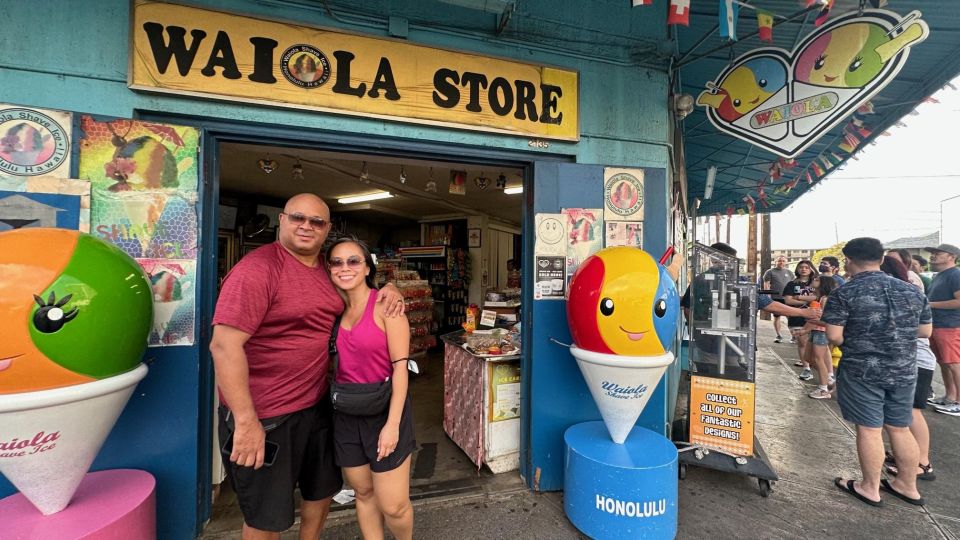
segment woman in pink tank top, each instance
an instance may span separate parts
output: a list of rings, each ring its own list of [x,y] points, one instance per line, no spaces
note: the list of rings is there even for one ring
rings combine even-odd
[[[337,464],[342,467],[344,476],[355,491],[358,522],[364,538],[383,538],[383,521],[398,540],[411,539],[413,535],[413,510],[409,498],[410,456],[416,445],[413,430],[412,411],[408,394],[409,323],[406,316],[385,317],[383,303],[376,303],[375,264],[367,247],[356,239],[344,238],[334,241],[327,253],[327,263],[333,283],[344,296],[346,308],[342,315],[336,343],[339,354],[339,367],[335,375],[337,383],[369,383],[391,380],[392,395],[388,410],[381,414],[372,416],[357,416],[336,412],[334,416],[334,444]]]

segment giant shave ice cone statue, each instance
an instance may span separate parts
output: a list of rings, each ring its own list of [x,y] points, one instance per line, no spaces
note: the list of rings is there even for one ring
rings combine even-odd
[[[140,361],[145,349],[152,316],[152,297],[150,283],[137,263],[119,249],[89,235],[62,229],[27,228],[0,233],[0,472],[43,514],[53,514],[66,507],[139,381],[146,375],[147,369]]]
[[[584,261],[572,277],[567,307],[568,322],[574,342],[571,351],[577,362],[613,441],[622,444],[633,427],[666,369],[673,361],[673,355],[668,350],[675,334],[679,310],[679,300],[674,283],[664,267],[644,251],[631,247],[615,247],[602,250]]]

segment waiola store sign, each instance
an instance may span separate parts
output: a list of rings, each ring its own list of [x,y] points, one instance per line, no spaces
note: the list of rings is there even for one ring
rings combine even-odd
[[[906,62],[912,46],[927,38],[930,31],[917,10],[903,17],[885,10],[864,10],[862,17],[855,12],[841,16],[811,33],[792,51],[769,47],[752,50],[728,65],[697,99],[697,104],[705,107],[709,120],[719,130],[788,158],[796,156],[859,106],[883,89],[899,72]]]
[[[134,5],[129,86],[134,89],[348,114],[560,140],[579,140],[578,72],[414,45],[404,41],[360,36],[172,4],[139,0]]]

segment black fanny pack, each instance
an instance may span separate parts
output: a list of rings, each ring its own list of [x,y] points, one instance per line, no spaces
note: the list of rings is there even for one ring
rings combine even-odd
[[[330,383],[330,396],[333,408],[340,413],[358,416],[373,416],[381,414],[388,409],[392,395],[392,382],[389,378],[385,381],[373,383],[337,383],[334,376],[338,371],[339,356],[336,345],[336,340],[341,320],[339,316],[335,321],[328,346],[329,356],[333,366],[333,376]]]

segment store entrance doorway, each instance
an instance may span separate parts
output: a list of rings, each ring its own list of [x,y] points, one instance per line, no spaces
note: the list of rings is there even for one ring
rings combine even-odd
[[[385,156],[277,145],[219,142],[217,288],[234,264],[252,251],[275,240],[278,217],[287,198],[301,192],[317,193],[331,207],[332,235],[350,234],[364,241],[378,257],[378,281],[397,284],[405,296],[411,329],[411,356],[417,359],[421,372],[410,381],[418,446],[412,461],[411,498],[416,499],[524,488],[517,469],[503,462],[495,469],[508,471],[496,475],[483,465],[484,449],[470,447],[484,440],[467,432],[484,430],[485,422],[452,422],[450,417],[484,399],[483,379],[464,388],[444,382],[444,336],[461,329],[473,304],[482,307],[488,301],[498,309],[498,325],[505,328],[518,321],[521,276],[523,205],[523,164],[467,163],[399,155]],[[238,529],[242,521],[232,492],[223,475],[215,431],[211,461],[214,503],[204,535]],[[520,448],[519,387],[516,383],[515,434],[498,426],[499,446]],[[333,508],[351,510],[351,502]]]

